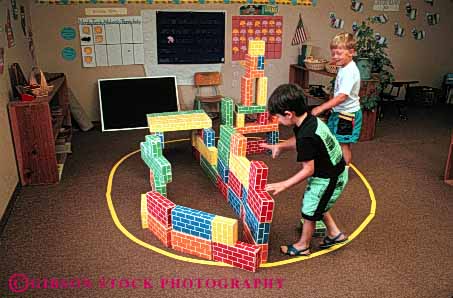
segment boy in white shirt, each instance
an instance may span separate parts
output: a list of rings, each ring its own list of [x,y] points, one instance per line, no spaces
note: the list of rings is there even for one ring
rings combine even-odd
[[[351,149],[352,143],[357,143],[360,136],[360,132],[362,123],[362,112],[360,106],[359,96],[360,86],[360,73],[355,63],[352,58],[355,52],[355,48],[356,42],[353,35],[349,33],[338,33],[332,40],[330,45],[332,60],[336,65],[341,67],[338,72],[335,82],[334,97],[326,102],[316,107],[312,110],[312,114],[316,116],[325,111],[331,109],[333,110],[329,117],[328,126],[339,142],[342,149],[344,158],[347,165],[352,161],[352,153]]]

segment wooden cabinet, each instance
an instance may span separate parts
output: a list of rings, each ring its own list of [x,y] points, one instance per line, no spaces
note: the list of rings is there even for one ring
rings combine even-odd
[[[17,162],[20,179],[22,185],[28,185],[49,184],[58,182],[69,150],[56,150],[57,144],[70,144],[72,133],[71,119],[68,100],[68,91],[65,77],[63,76],[49,83],[54,86],[53,90],[46,97],[39,97],[30,102],[18,101],[10,102],[8,106],[11,127],[14,143]]]
[[[324,70],[310,70],[303,66],[295,64],[291,64],[289,72],[289,82],[297,84],[303,88],[306,91],[305,94],[310,101],[317,100],[321,105],[322,101],[328,100],[328,98],[316,98],[308,94],[310,75],[310,73],[315,73],[333,78],[337,76]],[[360,141],[372,140],[374,136],[377,116],[377,110],[373,110],[371,111],[363,111],[363,117],[362,128],[361,132]],[[366,96],[370,96],[377,93],[377,87],[380,80],[374,79],[369,80],[361,80],[361,87],[358,95],[362,98]]]

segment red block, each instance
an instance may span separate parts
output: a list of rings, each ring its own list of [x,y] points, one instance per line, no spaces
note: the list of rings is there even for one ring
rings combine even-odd
[[[212,241],[190,235],[176,231],[172,230],[171,233],[171,244],[173,249],[189,254],[198,256],[205,259],[212,260]]]
[[[263,139],[247,139],[247,142],[246,155],[259,154],[266,152],[267,149],[260,147],[260,144],[265,144],[267,140]]]
[[[155,190],[154,175],[151,169],[149,172],[149,178],[151,190],[153,191]]]
[[[234,266],[243,269],[250,271],[255,272],[259,266],[261,262],[260,255],[261,257],[261,248],[258,246],[238,241],[234,246],[231,246],[220,243],[212,242],[212,250],[213,260],[223,262]]]
[[[245,221],[243,221],[243,241],[247,243],[252,244],[261,248],[261,253],[260,258],[261,262],[260,264],[266,263],[268,259],[268,254],[269,248],[268,243],[264,244],[256,244],[251,234],[250,230]]]
[[[151,191],[146,193],[147,201],[147,209],[149,214],[150,214],[157,220],[162,224],[167,227],[171,227],[171,211],[176,205],[171,201],[166,198],[159,193],[155,191]]]
[[[251,161],[250,173],[249,178],[249,188],[252,188],[256,190],[264,190],[266,186],[267,182],[268,174],[268,166],[262,161]]]
[[[269,112],[265,112],[263,113],[259,113],[258,116],[258,123],[261,125],[265,125],[269,123]]]
[[[171,233],[172,229],[171,227],[167,227],[163,225],[151,215],[148,215],[147,221],[148,223],[148,228],[163,244],[167,247],[171,247]]]
[[[238,133],[243,134],[255,133],[264,132],[278,131],[278,124],[274,123],[265,125],[259,125],[255,123],[250,123],[252,124],[246,124],[245,127],[239,127],[235,128]]]
[[[228,199],[228,193],[227,195],[228,188],[227,184],[225,184],[220,176],[217,176],[217,186],[222,194],[225,200],[227,201]]]
[[[247,106],[248,106],[252,105],[253,99],[253,91],[252,89],[253,83],[251,78],[248,78],[244,76],[242,76],[241,79],[241,104]]]
[[[230,187],[237,197],[241,198],[242,196],[242,185],[241,183],[235,175],[230,170],[229,174],[228,183],[228,187]]]
[[[252,188],[248,188],[247,203],[254,214],[260,223],[270,223],[272,220],[275,203],[274,201],[266,191],[258,191]]]

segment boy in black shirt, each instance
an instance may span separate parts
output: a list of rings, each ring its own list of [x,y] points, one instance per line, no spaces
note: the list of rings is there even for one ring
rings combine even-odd
[[[272,158],[277,157],[283,150],[297,150],[297,161],[302,163],[302,170],[286,180],[266,185],[266,190],[271,192],[275,195],[307,179],[308,183],[303,198],[301,211],[304,222],[300,240],[294,244],[281,246],[281,252],[291,256],[308,256],[310,252],[310,244],[316,221],[323,220],[327,229],[327,234],[320,246],[323,249],[347,241],[346,235],[339,230],[329,211],[340,196],[348,180],[348,172],[345,168],[345,163],[340,145],[327,126],[320,120],[309,113],[305,98],[302,89],[296,85],[290,84],[285,84],[278,87],[269,98],[268,105],[269,113],[278,117],[280,124],[293,127],[294,136],[285,142],[274,145],[263,144],[262,147],[272,150]]]

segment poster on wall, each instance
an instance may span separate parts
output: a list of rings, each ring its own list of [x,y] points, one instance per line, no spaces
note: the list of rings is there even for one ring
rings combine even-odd
[[[378,11],[399,11],[400,1],[401,0],[376,0],[374,1],[373,10]]]
[[[405,32],[404,28],[398,23],[395,23],[394,26],[394,35],[399,37],[403,37]]]
[[[350,8],[355,12],[363,12],[364,5],[363,4],[361,1],[353,0],[351,0],[351,4]]]
[[[142,19],[139,15],[130,17],[101,17],[79,18],[79,30],[81,46],[82,61],[83,67],[113,66],[118,65],[144,64],[144,58],[142,24]]]
[[[426,20],[429,26],[430,25],[437,25],[440,19],[440,15],[437,13],[426,13]]]
[[[283,17],[282,16],[232,16],[232,61],[244,60],[248,45],[248,40],[253,39],[264,40],[266,45],[265,54],[265,59],[280,59],[282,51]]]
[[[7,38],[8,49],[9,48],[11,48],[15,46],[15,41],[12,27],[11,22],[10,10],[8,8],[7,13],[7,21],[5,25],[5,31]]]
[[[344,26],[344,20],[338,17],[337,16],[335,12],[331,12],[329,13],[330,27],[333,28],[338,29],[342,29]]]

